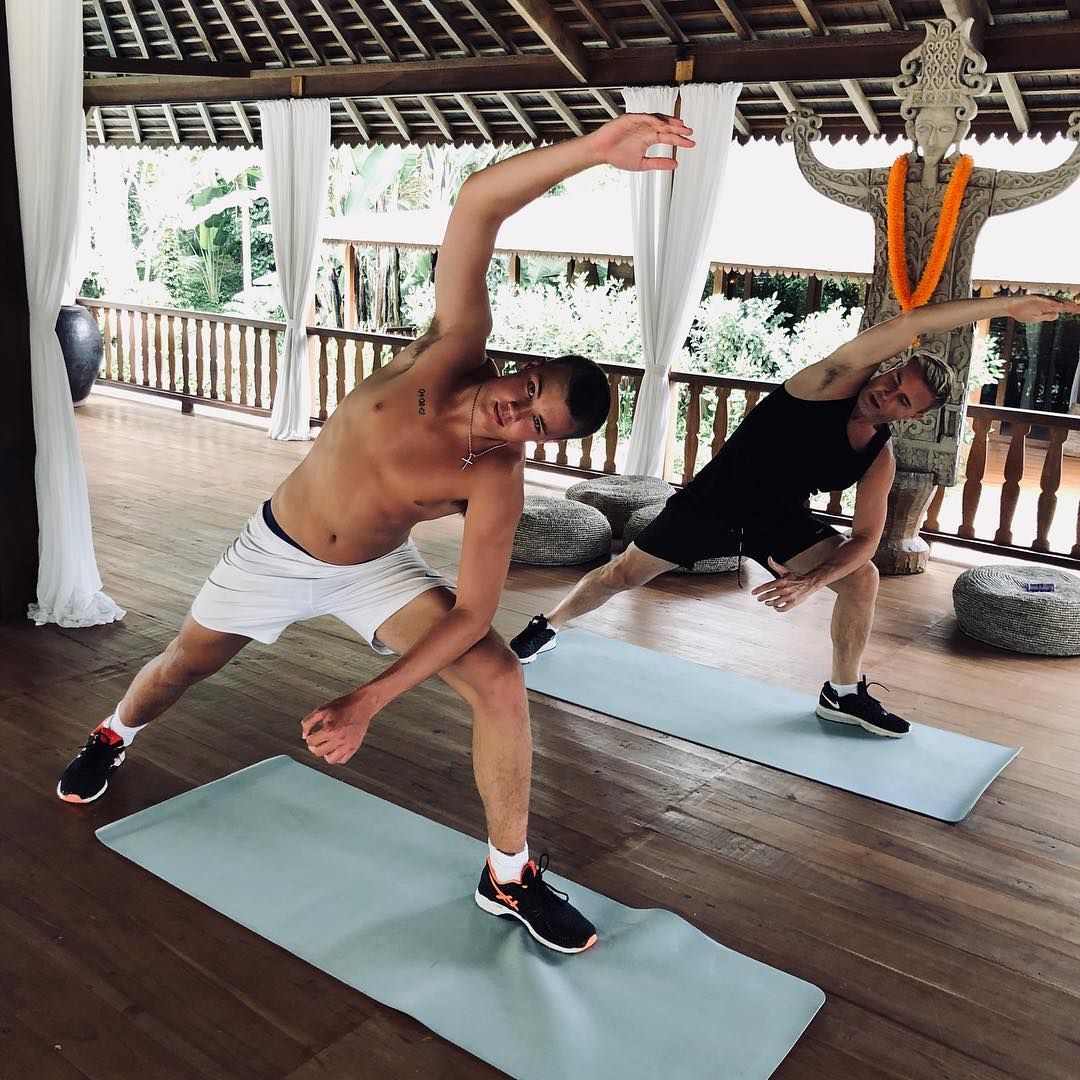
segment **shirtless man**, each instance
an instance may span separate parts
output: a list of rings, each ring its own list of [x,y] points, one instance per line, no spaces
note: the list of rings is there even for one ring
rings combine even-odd
[[[251,518],[202,588],[176,639],[137,675],[113,715],[94,731],[58,783],[59,798],[80,804],[100,797],[138,730],[166,710],[193,684],[215,673],[253,639],[271,644],[290,623],[329,613],[339,618],[395,662],[365,685],[316,709],[302,721],[302,735],[313,754],[338,765],[356,753],[376,713],[401,695],[437,673],[473,707],[473,770],[487,818],[489,853],[474,900],[487,913],[518,918],[538,942],[562,952],[581,952],[596,940],[594,927],[542,878],[546,860],[530,861],[526,839],[531,769],[530,723],[523,678],[516,657],[491,629],[523,503],[524,442],[584,437],[599,429],[610,406],[607,379],[596,365],[577,356],[530,364],[516,374],[499,377],[484,349],[492,324],[485,277],[502,221],[556,184],[598,163],[634,171],[675,169],[674,159],[644,156],[653,144],[692,148],[689,129],[675,118],[627,114],[580,138],[513,157],[469,177],[458,195],[437,264],[435,317],[428,332],[353,391],[333,414],[305,459]],[[424,563],[409,535],[415,523],[464,511],[464,529],[456,593]]]
[[[831,623],[832,672],[822,688],[816,711],[822,719],[859,726],[882,737],[902,737],[910,726],[869,695],[861,661],[872,628],[879,578],[872,560],[882,534],[895,469],[888,423],[919,417],[947,401],[953,378],[950,368],[926,354],[906,353],[914,338],[1003,315],[1026,322],[1049,321],[1064,312],[1080,312],[1080,305],[1032,296],[953,301],[921,307],[870,328],[823,360],[796,373],[753,410],[719,452],[616,559],[585,576],[548,616],[538,615],[509,643],[523,664],[555,646],[557,630],[622,591],[639,587],[661,573],[719,555],[748,555],[771,572],[775,579],[753,590],[759,601],[779,612],[790,611],[825,586],[836,593]],[[857,494],[850,539],[812,516],[806,502],[815,492],[841,490],[857,482]],[[882,363],[900,354],[896,364],[875,376]]]

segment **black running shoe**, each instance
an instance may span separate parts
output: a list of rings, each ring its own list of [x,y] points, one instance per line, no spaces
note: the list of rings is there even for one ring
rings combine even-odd
[[[539,654],[555,648],[557,640],[555,628],[551,627],[544,615],[540,614],[533,618],[525,628],[509,642],[510,647],[523,664],[531,662]]]
[[[844,695],[837,695],[830,682],[825,682],[815,712],[821,718],[836,722],[858,725],[876,735],[895,738],[904,737],[911,728],[907,721],[889,712],[875,699],[869,695],[867,681],[863,676],[855,693]],[[883,686],[879,682],[873,685]]]
[[[122,764],[125,757],[123,740],[120,735],[100,725],[91,734],[85,746],[65,769],[56,789],[59,798],[70,803],[87,803],[95,800],[106,790],[111,772]]]
[[[587,949],[597,941],[595,927],[569,903],[567,895],[553,888],[542,878],[548,864],[548,855],[543,853],[538,863],[532,860],[527,862],[519,882],[501,883],[496,881],[491,871],[490,863],[486,863],[474,898],[479,907],[490,914],[518,919],[525,925],[532,937],[548,948],[564,953],[578,953]]]

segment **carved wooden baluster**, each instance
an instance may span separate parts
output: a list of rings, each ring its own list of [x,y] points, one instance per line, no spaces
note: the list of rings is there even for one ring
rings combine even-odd
[[[318,368],[318,416],[320,420],[326,420],[328,414],[327,410],[328,398],[328,373],[327,338],[324,334],[317,335],[319,343]]]
[[[141,328],[142,377],[142,385],[148,388],[151,384],[150,379],[149,334],[148,319],[148,313],[143,311],[140,318]]]
[[[159,313],[155,312],[153,316],[154,330],[153,338],[154,342],[155,376],[155,387],[162,390],[162,371],[163,367],[162,344],[162,321],[164,316]]]
[[[234,402],[233,385],[233,357],[232,334],[233,326],[229,323],[222,323],[224,371],[223,377],[224,401],[229,402]]]
[[[346,342],[342,339],[336,339],[335,361],[336,365],[336,395],[335,408],[340,405],[346,395],[346,361],[345,350]]]
[[[610,405],[606,422],[605,439],[605,460],[603,468],[604,473],[614,473],[616,469],[615,457],[617,448],[619,433],[620,399],[621,374],[609,371],[608,376],[610,395]]]
[[[278,375],[278,331],[272,329],[268,331],[269,347],[268,373],[269,389],[268,404],[273,402],[276,394]]]
[[[593,436],[591,435],[583,439],[581,443],[581,456],[579,462],[578,468],[585,470],[592,470],[592,461],[591,454],[593,442]]]
[[[355,345],[353,364],[353,372],[354,378],[353,387],[360,385],[364,378],[363,365],[363,357],[364,343],[356,340]]]
[[[195,321],[195,395],[199,397],[204,396],[205,376],[205,362],[203,332],[204,320],[196,317]]]
[[[940,527],[939,516],[946,490],[945,485],[938,485],[928,507],[926,516],[923,525],[923,529],[930,531],[936,532],[940,531]]]
[[[181,357],[182,377],[181,392],[185,395],[191,394],[190,381],[190,319],[184,316],[179,317],[180,329]]]
[[[1037,534],[1032,546],[1035,551],[1050,552],[1049,533],[1056,512],[1057,500],[1057,493],[1060,487],[1062,466],[1063,444],[1069,433],[1066,427],[1053,427],[1050,442],[1047,448],[1040,479],[1040,492],[1037,508]]]
[[[113,340],[110,317],[111,309],[107,307],[103,308],[103,333],[104,345],[105,377],[110,380],[114,378],[113,359]]]
[[[211,399],[218,399],[218,377],[219,373],[218,354],[218,330],[219,324],[217,320],[208,320],[207,327],[209,351],[209,380],[210,386],[209,395]]]
[[[557,442],[556,464],[559,465],[564,466],[568,464],[567,446],[567,440],[561,440]]]
[[[247,404],[249,399],[248,390],[248,360],[247,337],[247,327],[240,325],[239,330],[239,338],[238,342],[239,352],[239,399],[242,404]]]
[[[116,379],[120,382],[127,382],[125,371],[125,348],[123,324],[123,313],[121,309],[115,309],[116,333],[115,337],[116,343]]]
[[[253,330],[253,362],[255,406],[259,408],[263,408],[263,388],[264,384],[263,361],[263,330],[256,326]],[[270,331],[271,339],[274,333]]]
[[[973,418],[973,441],[970,449],[965,473],[966,479],[962,494],[962,520],[956,534],[960,537],[970,539],[975,538],[975,520],[981,496],[983,478],[985,469],[988,432],[993,421],[983,416]]]
[[[695,382],[688,385],[689,396],[686,419],[684,451],[683,484],[689,483],[694,476],[698,447],[698,443],[700,428],[700,411],[701,385]]]
[[[138,380],[137,373],[137,348],[136,315],[132,309],[128,314],[128,348],[129,372],[127,381],[131,384],[137,384]]]
[[[829,493],[830,497],[827,505],[826,512],[830,514],[839,515],[842,513],[842,491],[833,491]]]
[[[167,318],[166,323],[167,345],[167,390],[176,391],[175,366],[176,362],[175,339],[175,316],[170,314]]]
[[[1013,422],[1012,435],[1004,469],[1005,481],[1002,488],[1001,497],[999,526],[994,538],[996,544],[1012,544],[1013,540],[1012,524],[1020,491],[1020,482],[1024,473],[1024,459],[1026,438],[1031,426],[1029,422]]]
[[[745,408],[743,420],[745,419],[756,405],[760,397],[760,390],[747,390],[745,393]]]
[[[725,386],[718,386],[717,391],[717,401],[714,421],[713,436],[711,446],[711,454],[714,458],[726,441],[729,415],[728,408],[731,389]]]

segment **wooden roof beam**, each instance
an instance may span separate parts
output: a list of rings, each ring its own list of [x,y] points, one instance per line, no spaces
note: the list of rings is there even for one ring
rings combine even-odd
[[[96,107],[89,110],[87,114],[88,118],[92,115],[99,143],[103,146],[106,142],[106,137],[102,114],[102,110]]]
[[[445,116],[431,97],[427,95],[419,95],[419,101],[445,138],[450,142],[454,142],[454,134]]]
[[[204,50],[211,61],[217,61],[217,55],[209,36],[209,32],[198,11],[193,5],[192,0],[181,0],[183,6]]]
[[[393,101],[388,97],[381,97],[378,99],[380,105],[391,120],[395,127],[406,141],[407,143],[412,142],[412,135],[402,115]]]
[[[804,22],[814,36],[823,36],[827,33],[827,29],[812,0],[791,0],[798,11]]]
[[[174,144],[179,145],[182,141],[179,129],[173,108],[168,104],[164,104],[162,107],[164,115],[172,137]]]
[[[736,107],[734,111],[734,125],[736,129],[742,136],[747,137],[753,133],[750,125],[741,111]]]
[[[800,103],[785,81],[773,81],[769,85],[788,113],[793,113],[798,111],[800,107]]]
[[[716,6],[739,38],[745,41],[753,40],[757,37],[754,31],[734,2],[734,0],[714,0]]]
[[[433,61],[258,70],[245,79],[92,78],[84,82],[85,105],[113,105],[171,102],[254,100],[290,97],[292,74],[303,75],[308,97],[413,96],[417,94],[488,93],[572,89],[566,69],[551,56],[530,53],[516,56],[452,58]],[[894,77],[902,56],[922,42],[922,32],[837,35],[800,40],[760,41],[694,46],[695,77],[701,81],[762,83]],[[992,74],[1047,71],[1074,71],[1080,50],[1080,20],[1039,25],[1005,25],[988,29],[984,51]],[[669,81],[674,67],[676,46],[593,51],[590,86],[601,88],[650,85]]]
[[[441,10],[440,6],[432,0],[421,0],[424,6],[442,27],[456,47],[464,55],[469,56],[476,55],[476,51],[464,36],[459,28],[453,20]]]
[[[149,59],[151,54],[141,25],[133,6],[132,0],[120,0],[126,17],[131,26],[136,42],[139,47],[143,57]]]
[[[347,0],[354,13],[358,16],[372,38],[390,61],[396,61],[400,59],[396,51],[385,36],[382,31],[368,14],[360,0]]]
[[[102,57],[85,53],[83,60],[83,71],[88,72],[138,76],[169,76],[185,78],[245,78],[254,69],[248,64],[212,61],[203,59],[188,60],[176,58],[154,57],[146,59],[131,57]]]
[[[135,144],[141,144],[143,140],[137,114],[134,106],[128,105],[126,109],[132,134],[132,137]]]
[[[342,103],[346,111],[365,143],[372,141],[370,132],[365,123],[357,105],[349,98],[343,98]]]
[[[176,34],[160,0],[150,0],[152,6],[160,27],[166,38],[172,51],[177,59],[182,59],[183,55]]]
[[[234,21],[223,0],[213,0],[214,5],[225,27],[233,39],[242,58],[247,63],[251,63],[251,57],[244,40],[240,34]]]
[[[330,5],[323,0],[309,0],[319,15],[330,29],[334,37],[351,62],[356,62],[361,59],[360,55],[349,38],[347,30],[344,24]]]
[[[588,23],[604,41],[609,48],[622,48],[624,43],[612,26],[597,10],[589,0],[572,0],[575,6]]]
[[[858,81],[854,80],[841,80],[841,85],[862,119],[870,134],[878,136],[881,132],[880,123],[871,105]]]
[[[878,0],[878,5],[890,29],[900,31],[908,29],[906,21],[893,2],[893,0]]]
[[[538,141],[539,137],[527,114],[513,96],[507,93],[499,93],[498,96],[507,109],[526,133],[531,141]]]
[[[574,114],[554,92],[542,91],[541,95],[576,135],[581,136],[585,134],[584,129]]]
[[[114,58],[117,54],[114,40],[111,33],[111,28],[103,10],[101,0],[92,0],[93,9],[101,30],[106,47],[110,56]]]
[[[283,67],[289,66],[291,62],[286,51],[274,32],[263,12],[254,0],[244,0],[244,1],[260,32],[266,40],[274,53],[278,61]]]
[[[469,117],[486,142],[495,142],[492,133],[482,115],[473,102],[466,95],[458,94],[455,98]]]
[[[218,136],[208,109],[205,103],[199,103],[198,108],[209,138],[213,145],[218,145]]]
[[[1018,131],[1025,136],[1031,129],[1031,121],[1021,92],[1013,74],[1001,74],[996,77]]]
[[[508,54],[515,54],[521,51],[494,23],[491,15],[486,11],[474,0],[461,0],[462,4],[490,37]]]
[[[590,63],[586,50],[579,40],[573,37],[546,0],[508,0],[513,7],[580,84],[589,82]]]
[[[256,141],[252,127],[243,104],[239,102],[233,102],[233,107],[239,123],[246,139],[250,145],[255,145]]]
[[[664,6],[662,0],[639,0],[668,35],[672,42],[679,44],[689,44],[689,39],[678,25]]]
[[[616,118],[621,115],[624,110],[621,110],[610,94],[603,90],[593,89],[592,94],[597,101],[605,110],[611,118]]]
[[[434,53],[416,31],[401,10],[399,4],[392,0],[383,0],[384,5],[399,24],[405,31],[407,35],[423,56],[429,60],[434,59]]]
[[[319,64],[326,65],[327,59],[325,55],[308,34],[306,28],[303,17],[295,0],[277,0],[277,4],[288,20],[304,46]]]

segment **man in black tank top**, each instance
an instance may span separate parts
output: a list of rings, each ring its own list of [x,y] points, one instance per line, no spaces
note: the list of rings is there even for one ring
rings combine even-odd
[[[618,557],[584,577],[547,617],[538,614],[510,644],[523,664],[556,645],[556,631],[619,592],[642,585],[667,570],[724,555],[749,556],[775,575],[773,580],[752,590],[759,601],[778,612],[788,612],[825,586],[835,593],[831,676],[822,689],[816,711],[821,718],[860,726],[880,736],[901,737],[910,727],[869,695],[861,664],[873,621],[879,576],[871,560],[881,539],[895,468],[888,424],[918,417],[948,401],[954,380],[949,367],[910,346],[920,336],[1003,315],[1030,322],[1051,321],[1064,312],[1080,312],[1080,305],[1031,296],[952,301],[918,308],[868,329],[821,361],[798,372],[751,411],[720,451]],[[813,516],[807,505],[812,494],[843,489],[858,484],[850,539]]]

